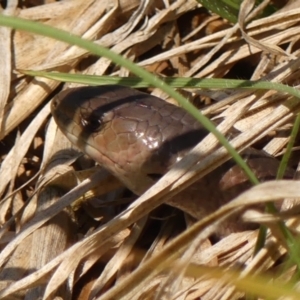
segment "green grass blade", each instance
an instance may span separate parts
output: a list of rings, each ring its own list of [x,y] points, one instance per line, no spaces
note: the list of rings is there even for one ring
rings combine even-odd
[[[139,77],[146,81],[151,85],[161,89],[179,102],[181,106],[199,121],[208,130],[214,134],[231,155],[236,162],[244,171],[247,175],[250,181],[254,184],[259,183],[257,179],[251,170],[239,155],[222,134],[218,131],[210,120],[204,116],[191,104],[164,81],[150,74],[150,73],[134,64],[134,63],[111,51],[90,41],[81,38],[68,32],[51,27],[47,25],[25,20],[19,18],[0,15],[0,25],[45,36],[71,44],[76,45],[96,55],[105,57],[113,61],[113,62],[126,68]],[[240,87],[247,86],[244,81],[238,86]],[[291,249],[291,253],[295,253],[295,249]],[[206,79],[201,79],[202,83],[204,83]],[[298,264],[298,268],[300,268],[298,261],[294,262]]]
[[[245,162],[222,134],[218,131],[210,120],[204,116],[190,103],[182,96],[171,87],[166,84],[161,80],[140,67],[136,65],[132,62],[113,52],[106,48],[68,32],[43,24],[26,20],[19,18],[0,15],[0,25],[41,35],[45,36],[71,44],[76,45],[96,55],[105,57],[113,61],[113,62],[126,68],[136,75],[147,81],[152,85],[162,90],[178,101],[182,107],[198,120],[205,128],[216,136],[219,141],[227,150],[240,167],[242,168],[247,175],[250,181],[254,184],[258,184],[259,182],[252,171]]]
[[[277,175],[277,179],[282,179],[284,175],[288,162],[292,152],[292,149],[294,145],[296,138],[298,134],[300,123],[300,115],[298,114],[295,120],[290,137],[290,139],[287,145],[287,147],[280,164]]]
[[[283,84],[266,81],[251,81],[247,80],[225,79],[207,78],[209,79],[193,78],[185,78],[175,77],[177,78],[167,77],[165,78],[161,77],[159,79],[173,88],[191,88],[214,89],[236,89],[269,90],[274,90],[292,95],[300,99],[300,91],[292,87]],[[136,88],[142,88],[152,86],[148,82],[136,77],[126,77],[100,76],[90,75],[74,74],[54,72],[35,71],[27,70],[20,70],[23,74],[48,78],[64,82],[70,82],[91,85],[114,84],[119,84]]]
[[[237,23],[240,6],[242,2],[242,0],[196,0],[200,3],[206,8],[212,12],[227,20],[232,23]],[[270,15],[276,11],[276,7],[271,4],[269,4],[264,10],[261,15],[260,17],[266,16]],[[263,0],[257,0],[256,2],[256,6],[260,4]]]
[[[239,9],[241,2],[241,0],[196,0],[200,3],[206,8],[209,10],[226,19],[232,23],[236,23],[238,18]]]

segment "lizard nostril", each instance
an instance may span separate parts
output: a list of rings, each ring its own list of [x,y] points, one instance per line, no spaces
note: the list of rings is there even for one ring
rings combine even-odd
[[[53,109],[56,109],[58,105],[58,99],[56,97],[52,100],[51,104],[51,108]]]

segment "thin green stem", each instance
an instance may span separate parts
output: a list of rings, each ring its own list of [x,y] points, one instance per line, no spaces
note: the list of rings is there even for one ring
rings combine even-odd
[[[219,132],[211,121],[200,113],[197,109],[182,96],[164,82],[130,61],[104,47],[101,46],[70,33],[47,25],[26,20],[15,17],[11,17],[3,15],[0,15],[0,25],[45,36],[71,44],[76,45],[96,55],[106,57],[113,61],[113,62],[126,68],[136,75],[147,81],[152,85],[162,90],[178,101],[182,107],[198,120],[205,128],[216,136],[219,141],[227,150],[240,167],[244,170],[249,179],[254,184],[260,183],[259,182],[252,171],[241,157],[220,132]]]

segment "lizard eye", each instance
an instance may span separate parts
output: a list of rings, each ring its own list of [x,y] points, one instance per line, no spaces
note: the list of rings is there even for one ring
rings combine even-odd
[[[92,132],[97,132],[102,124],[102,120],[98,116],[94,116],[92,115],[86,118],[82,117],[81,120],[81,122],[84,128]]]

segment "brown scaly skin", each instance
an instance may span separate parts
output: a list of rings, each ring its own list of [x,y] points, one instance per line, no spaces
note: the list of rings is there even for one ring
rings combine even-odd
[[[68,138],[85,153],[113,174],[132,191],[139,195],[146,191],[160,176],[167,172],[174,163],[181,159],[183,155],[203,139],[207,134],[207,130],[183,109],[150,95],[129,88],[116,85],[93,87],[84,87],[69,89],[58,94],[54,99],[51,106],[52,113],[59,127]],[[214,211],[251,186],[243,171],[231,161],[229,161],[169,200],[168,204],[179,208],[198,219]],[[241,154],[260,181],[274,179],[279,165],[278,161],[263,152],[252,149],[247,149]],[[250,227],[232,219],[221,231],[218,235],[225,235],[231,232],[243,230]],[[293,178],[293,173],[290,169],[286,174],[287,178]]]

